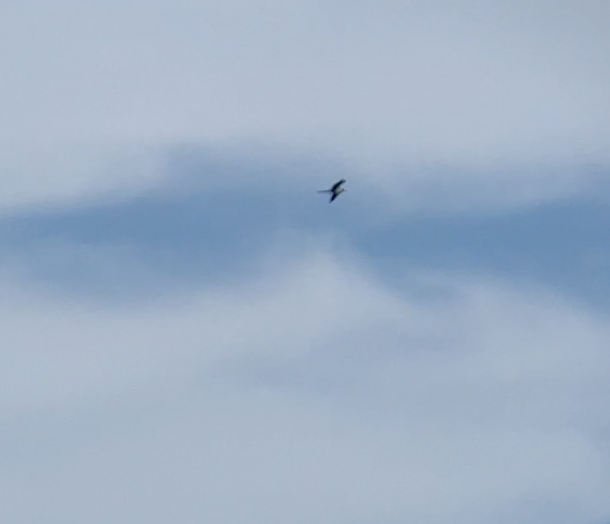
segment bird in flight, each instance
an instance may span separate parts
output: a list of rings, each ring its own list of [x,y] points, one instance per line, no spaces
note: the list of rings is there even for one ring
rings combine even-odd
[[[317,191],[319,192],[317,193],[330,193],[331,195],[329,202],[331,202],[337,198],[342,192],[346,191],[342,186],[346,181],[345,179],[341,179],[333,185],[330,189]]]

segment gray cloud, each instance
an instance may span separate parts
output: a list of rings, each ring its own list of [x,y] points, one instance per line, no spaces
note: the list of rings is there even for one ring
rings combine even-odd
[[[93,3],[86,10],[71,2],[56,3],[51,10],[43,1],[25,7],[15,2],[4,3],[2,20],[3,56],[3,138],[46,141],[147,141],[259,139],[331,147],[359,160],[442,161],[489,165],[499,159],[607,158],[609,135],[608,8],[606,2],[472,2],[318,2],[239,1],[166,4],[136,1]]]
[[[9,430],[4,436],[1,455],[5,518],[17,523],[44,518],[69,518],[98,522],[165,522],[170,519],[210,519],[218,522],[253,521],[392,522],[413,518],[426,522],[534,521],[536,517],[562,515],[563,522],[592,522],[608,516],[608,447],[599,444],[608,422],[606,404],[609,335],[605,318],[564,302],[554,295],[517,289],[498,282],[436,280],[446,294],[428,298],[382,287],[348,259],[321,253],[285,265],[276,259],[272,271],[247,285],[210,289],[192,297],[118,309],[74,303],[33,290],[4,288],[2,417]]]

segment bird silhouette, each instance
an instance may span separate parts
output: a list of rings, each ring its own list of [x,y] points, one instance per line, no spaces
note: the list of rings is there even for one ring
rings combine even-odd
[[[320,193],[330,193],[331,195],[329,203],[334,201],[342,192],[346,191],[342,186],[346,181],[345,179],[341,179],[333,185],[330,189],[317,191]]]

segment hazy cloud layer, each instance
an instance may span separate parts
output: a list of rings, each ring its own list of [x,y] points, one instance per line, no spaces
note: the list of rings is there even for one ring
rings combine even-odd
[[[130,0],[89,3],[86,8],[73,1],[23,3],[4,1],[0,13],[3,72],[1,137],[6,140],[71,141],[148,141],[258,139],[337,149],[347,156],[371,161],[438,161],[488,165],[496,160],[608,158],[610,139],[610,67],[608,63],[610,9],[606,1],[450,2],[338,1],[280,1],[172,2]]]
[[[605,317],[575,308],[552,295],[508,288],[499,282],[454,281],[427,277],[437,296],[424,298],[406,288],[389,290],[347,260],[320,253],[273,265],[273,271],[243,286],[209,290],[186,299],[113,309],[70,302],[34,291],[15,291],[4,285],[2,411],[5,429],[1,454],[4,518],[16,523],[44,519],[132,522],[204,519],[219,522],[286,522],[394,522],[415,518],[424,522],[536,521],[593,522],[608,515],[607,380],[609,334]]]
[[[308,209],[311,195],[340,178],[348,178],[351,198],[357,200],[357,206],[370,211],[369,220],[384,221],[422,214],[431,215],[498,214],[521,208],[533,208],[542,203],[563,202],[570,198],[590,199],[599,203],[606,202],[609,186],[610,164],[599,161],[567,161],[557,158],[539,162],[509,161],[485,167],[438,161],[414,165],[407,162],[384,164],[383,158],[374,164],[348,158],[329,149],[295,147],[256,141],[250,143],[238,141],[224,144],[190,142],[147,146],[88,144],[74,144],[61,146],[13,144],[0,150],[0,163],[5,191],[0,195],[0,216],[49,212],[65,208],[97,207],[102,203],[112,205],[157,196],[177,198],[206,194],[206,198],[257,194],[259,200],[273,198],[273,207],[289,211],[297,202]],[[253,199],[248,206],[257,206]]]

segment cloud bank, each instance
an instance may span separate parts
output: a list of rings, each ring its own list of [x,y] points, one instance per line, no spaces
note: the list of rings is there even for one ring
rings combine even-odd
[[[2,9],[3,69],[3,118],[0,134],[3,140],[172,142],[186,140],[268,140],[308,146],[331,147],[362,161],[440,161],[488,165],[498,160],[608,159],[610,108],[607,95],[610,82],[608,24],[610,13],[606,2],[535,1],[525,2],[410,2],[280,1],[173,3],[132,1],[95,3],[84,9],[74,2],[62,1],[49,8],[43,1],[26,8],[16,1],[5,2]]]
[[[545,291],[515,288],[499,281],[448,279],[439,275],[419,276],[419,291],[409,285],[386,287],[354,259],[326,250],[307,252],[279,261],[246,284],[208,288],[198,292],[125,307],[80,303],[35,289],[4,284],[3,319],[2,418],[7,429],[2,439],[3,515],[12,522],[65,518],[98,522],[165,522],[169,519],[210,519],[217,522],[254,521],[393,522],[416,518],[425,522],[541,521],[594,522],[609,516],[606,431],[610,333],[603,315],[574,306]]]

